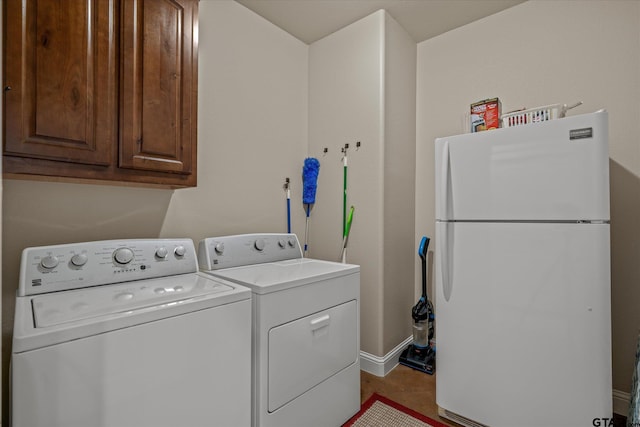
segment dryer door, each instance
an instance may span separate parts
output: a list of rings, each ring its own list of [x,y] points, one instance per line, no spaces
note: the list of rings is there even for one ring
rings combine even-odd
[[[268,400],[269,412],[273,412],[287,403],[343,369],[356,362],[358,357],[357,312],[357,304],[354,300],[271,329],[269,333],[268,392]]]

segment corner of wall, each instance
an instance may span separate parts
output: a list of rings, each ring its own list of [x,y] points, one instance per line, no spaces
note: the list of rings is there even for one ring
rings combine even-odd
[[[384,174],[383,229],[384,242],[383,249],[384,270],[383,299],[383,354],[387,352],[411,334],[411,321],[410,312],[415,298],[415,209],[416,135],[416,74],[417,44],[411,37],[389,14],[385,13],[384,40],[384,114],[383,118],[384,128],[383,158],[382,169]]]
[[[380,132],[381,84],[381,25],[384,21],[384,11],[378,11],[311,44],[309,48],[309,155],[317,156],[321,163],[316,200],[311,216],[310,251],[312,257],[334,260],[339,258],[342,241],[343,181],[342,146],[360,141],[362,146],[357,150],[349,148],[347,208],[352,204],[355,208],[347,253],[347,263],[361,264],[361,348],[368,353],[381,354],[382,302],[380,249],[382,245],[380,230],[382,218],[380,189],[383,178],[380,167],[383,136]],[[322,153],[326,146],[328,153]]]

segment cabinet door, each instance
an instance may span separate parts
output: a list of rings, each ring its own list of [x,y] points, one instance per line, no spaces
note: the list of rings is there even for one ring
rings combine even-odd
[[[5,139],[4,154],[12,156],[57,160],[81,164],[106,165],[111,162],[113,143],[117,130],[117,92],[115,43],[116,9],[113,0],[67,0],[63,2],[44,0],[5,0]]]
[[[121,112],[119,166],[123,168],[190,174],[195,172],[197,97],[197,0],[122,0],[122,39]]]

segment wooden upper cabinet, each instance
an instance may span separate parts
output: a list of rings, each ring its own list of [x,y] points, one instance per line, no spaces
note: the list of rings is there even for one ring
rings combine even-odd
[[[22,175],[53,176],[108,181],[121,181],[177,187],[196,186],[197,116],[198,0],[4,0],[5,32],[4,55],[4,134],[3,157],[4,173],[13,178]]]
[[[196,41],[193,37],[197,17],[196,2],[186,0],[124,0],[122,14],[122,70],[121,93],[120,150],[119,166],[125,168],[183,173],[190,173],[195,160],[193,151],[196,132],[196,92],[197,54],[194,48]]]
[[[5,65],[5,154],[90,164],[107,165],[112,161],[111,151],[117,130],[117,64],[113,42],[115,9],[112,3],[101,1],[71,1],[31,0],[25,2],[6,0]]]

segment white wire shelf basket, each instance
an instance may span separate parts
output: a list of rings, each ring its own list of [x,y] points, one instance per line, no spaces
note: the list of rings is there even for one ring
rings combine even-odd
[[[582,104],[582,102],[577,103],[569,106],[566,104],[553,104],[545,106],[522,110],[506,113],[501,116],[502,126],[504,128],[524,125],[552,120],[565,117],[568,110],[576,107]]]

